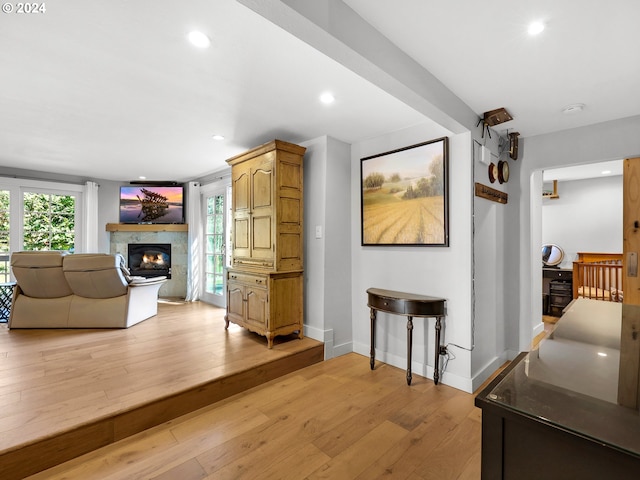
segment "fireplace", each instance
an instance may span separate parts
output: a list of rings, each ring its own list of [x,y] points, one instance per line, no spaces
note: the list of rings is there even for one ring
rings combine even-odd
[[[166,276],[169,280],[171,277],[171,244],[164,244],[136,243],[134,244],[128,244],[128,267],[132,276],[152,277],[161,276]]]

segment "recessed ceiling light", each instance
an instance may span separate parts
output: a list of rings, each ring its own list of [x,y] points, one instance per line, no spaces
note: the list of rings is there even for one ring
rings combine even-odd
[[[534,21],[529,24],[528,29],[528,33],[531,35],[537,35],[541,33],[544,30],[545,26],[542,22],[538,21]]]
[[[581,103],[575,103],[577,104],[572,104],[568,105],[562,109],[562,113],[567,114],[572,114],[581,112],[584,109],[585,105]]]
[[[325,104],[330,104],[334,102],[335,100],[335,98],[333,94],[328,92],[324,92],[320,97],[320,101]]]
[[[141,180],[145,180],[146,178],[146,176],[139,176],[138,178]]]
[[[607,357],[608,355],[604,352],[598,352],[598,354],[597,352],[598,356],[603,357]]]
[[[225,137],[223,135],[215,134],[211,137],[215,140],[219,140],[217,141],[224,140]]]
[[[199,48],[206,48],[210,46],[211,42],[210,38],[202,32],[197,31],[193,31],[188,34],[188,38],[191,43],[195,46]]]
[[[611,170],[605,170],[600,173],[603,175],[608,175],[612,173]]]

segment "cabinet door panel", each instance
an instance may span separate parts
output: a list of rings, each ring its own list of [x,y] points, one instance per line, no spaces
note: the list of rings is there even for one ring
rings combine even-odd
[[[272,246],[271,216],[259,216],[261,217],[253,216],[253,226],[252,237],[254,250],[263,250],[268,249],[270,254]]]
[[[233,253],[233,257],[234,265],[237,260],[249,257],[251,251],[249,234],[250,235],[249,217],[240,215],[236,215],[233,219],[232,239]]]
[[[239,320],[241,321],[244,317],[244,287],[232,283],[228,283],[227,294],[227,313],[231,321]]]
[[[302,180],[301,165],[299,157],[289,154],[282,153],[281,156],[280,167],[279,165],[280,170],[278,178],[280,188],[285,189],[291,189],[300,191],[302,187]]]
[[[302,261],[302,253],[300,249],[301,242],[299,234],[290,234],[284,233],[279,236],[279,256],[282,261]]]
[[[271,285],[271,300],[273,308],[271,322],[271,329],[273,330],[291,325],[303,325],[303,308],[302,304],[303,292],[303,278],[301,274],[280,277],[278,276],[273,279]]]
[[[247,217],[241,217],[239,218],[234,218],[233,227],[234,243],[234,247],[240,249],[249,248],[249,221]]]
[[[253,179],[253,209],[257,209],[265,207],[271,207],[273,195],[272,188],[272,173],[270,169],[265,169],[261,168],[256,170],[252,173]]]
[[[300,200],[295,198],[281,198],[279,206],[279,220],[281,224],[288,224],[296,227],[301,225],[302,212]]]
[[[237,168],[239,170],[233,180],[232,193],[233,191],[233,206],[234,212],[248,210],[250,206],[250,195],[249,174],[248,170]]]
[[[246,298],[247,308],[247,313],[246,318],[247,322],[266,328],[267,324],[267,294],[265,289],[251,289],[247,288]]]

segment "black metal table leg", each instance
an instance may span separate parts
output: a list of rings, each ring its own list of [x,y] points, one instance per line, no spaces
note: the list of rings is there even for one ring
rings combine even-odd
[[[436,348],[434,366],[434,374],[433,376],[434,384],[437,385],[439,380],[439,366],[440,348],[440,344],[441,326],[442,328],[441,321],[442,317],[437,316],[435,326],[435,338]]]
[[[408,347],[407,348],[408,352],[407,361],[407,384],[410,385],[412,378],[411,368],[412,348],[412,336],[413,326],[412,317],[408,315],[407,326],[407,343]]]
[[[370,353],[370,367],[373,371],[375,364],[375,329],[376,311],[373,307],[370,310],[371,340],[370,343],[371,346]]]

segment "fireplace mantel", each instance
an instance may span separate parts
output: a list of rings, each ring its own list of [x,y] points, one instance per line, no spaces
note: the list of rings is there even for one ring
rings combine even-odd
[[[132,224],[110,223],[106,223],[106,231],[113,232],[133,232],[137,231],[144,232],[188,232],[188,224]]]

